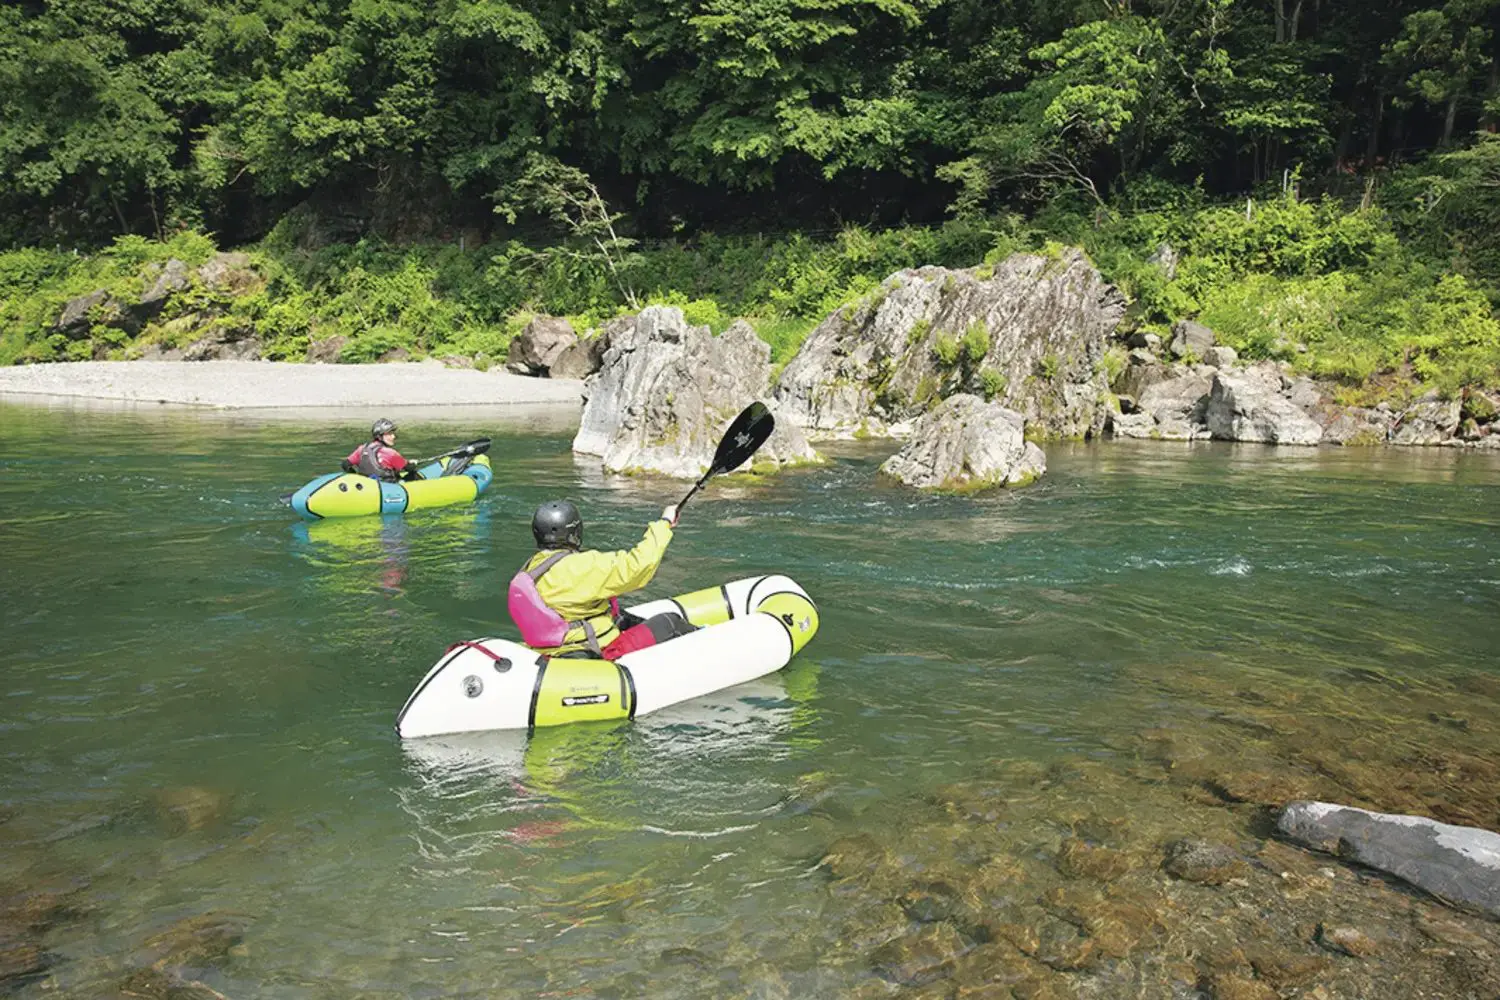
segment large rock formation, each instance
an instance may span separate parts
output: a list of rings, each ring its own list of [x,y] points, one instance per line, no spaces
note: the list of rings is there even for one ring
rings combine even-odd
[[[579,341],[577,333],[566,319],[546,315],[534,317],[508,347],[506,369],[512,373],[524,375],[545,376],[559,357]]]
[[[610,322],[603,335],[609,338],[600,372],[585,384],[586,405],[573,444],[574,452],[601,456],[607,471],[652,472],[682,478],[696,478],[707,469],[726,425],[750,402],[768,397],[770,348],[746,323],[738,322],[715,338],[707,327],[688,326],[679,308],[652,306],[637,315]],[[778,419],[775,433],[753,458],[754,469],[820,460],[798,428],[789,421]]]
[[[962,394],[951,397],[918,421],[908,444],[881,466],[881,471],[904,483],[921,488],[970,491],[988,487],[1027,485],[1045,472],[1045,456],[1037,445],[1024,439],[1024,420],[1020,414],[997,403],[987,403],[975,396]]]
[[[1299,843],[1389,873],[1441,899],[1500,918],[1500,835],[1483,829],[1451,825],[1418,816],[1383,814],[1327,802],[1293,802],[1282,811],[1277,824],[1281,833]]]
[[[1278,394],[1281,388],[1279,378],[1274,388],[1251,377],[1228,375],[1222,372],[1214,376],[1205,411],[1205,420],[1213,437],[1223,440],[1298,445],[1317,445],[1322,437],[1322,428],[1289,399]]]
[[[928,267],[896,273],[862,302],[844,307],[821,322],[783,372],[775,392],[785,418],[803,425],[813,437],[889,433],[892,425],[919,418],[939,400],[958,393],[982,395],[1015,410],[1047,436],[1084,437],[1103,429],[1107,416],[1109,392],[1100,364],[1107,339],[1123,316],[1125,301],[1076,249],[1055,260],[1029,254],[1015,254],[984,278],[981,271]]]

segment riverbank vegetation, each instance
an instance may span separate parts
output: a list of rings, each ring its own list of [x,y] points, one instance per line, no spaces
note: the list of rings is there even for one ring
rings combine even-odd
[[[1360,385],[1500,383],[1500,71],[1491,0],[1251,5],[1225,0],[1120,7],[1069,0],[1006,6],[954,0],[708,5],[688,11],[643,0],[585,6],[467,0],[428,4],[375,0],[310,6],[206,0],[166,7],[141,0],[69,0],[0,9],[0,243],[13,248],[0,256],[0,363],[129,354],[135,334],[98,322],[87,337],[61,335],[54,324],[68,299],[103,288],[128,303],[165,259],[197,264],[218,249],[245,248],[264,283],[225,307],[260,338],[265,356],[302,359],[312,343],[339,335],[344,360],[371,360],[393,351],[496,359],[530,312],[570,315],[586,326],[649,301],[673,302],[716,328],[747,315],[783,361],[816,321],[904,266],[981,266],[1015,250],[1078,245],[1133,299],[1129,323],[1152,330],[1197,317],[1247,357],[1281,357],[1312,373]]]

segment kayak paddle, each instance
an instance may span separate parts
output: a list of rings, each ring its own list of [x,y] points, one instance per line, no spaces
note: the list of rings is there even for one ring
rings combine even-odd
[[[722,437],[709,468],[677,505],[679,512],[689,499],[715,475],[733,470],[748,461],[773,432],[775,423],[773,415],[763,403],[757,401],[752,403],[736,417]]]
[[[491,438],[479,438],[451,451],[409,463],[417,466],[421,466],[443,458],[465,455],[470,456],[476,456],[488,452],[491,446]]]

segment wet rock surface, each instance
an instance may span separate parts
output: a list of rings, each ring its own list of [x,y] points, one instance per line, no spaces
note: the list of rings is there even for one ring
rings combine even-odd
[[[1443,824],[1423,817],[1385,814],[1323,802],[1295,802],[1284,808],[1276,824],[1281,832],[1298,843],[1388,872],[1442,899],[1472,907],[1500,919],[1500,834],[1481,829]]]
[[[960,394],[949,398],[918,421],[907,444],[881,466],[881,472],[909,485],[924,489],[970,491],[999,486],[1025,486],[1039,478],[1045,472],[1045,455],[1037,445],[1024,439],[1024,418],[1017,412],[972,396]]]
[[[999,762],[898,808],[902,819],[832,841],[822,861],[832,894],[857,910],[882,914],[875,944],[868,933],[848,937],[875,981],[852,996],[1047,996],[1089,998],[1140,996],[1394,1000],[1423,996],[1490,998],[1500,986],[1500,923],[1450,906],[1352,860],[1278,840],[1274,812],[1312,790],[1346,795],[1367,803],[1442,799],[1446,815],[1492,812],[1500,777],[1483,759],[1494,734],[1474,731],[1472,721],[1500,702],[1500,687],[1476,678],[1418,690],[1398,675],[1373,674],[1346,681],[1375,697],[1352,702],[1341,685],[1297,686],[1203,677],[1167,668],[1137,672],[1133,680],[1196,709],[1196,719],[1141,732],[1118,761]],[[1411,713],[1455,718],[1458,705],[1477,698],[1464,715],[1470,730],[1432,721],[1417,762],[1411,740],[1394,737]],[[1385,691],[1404,707],[1400,718],[1386,712]]]

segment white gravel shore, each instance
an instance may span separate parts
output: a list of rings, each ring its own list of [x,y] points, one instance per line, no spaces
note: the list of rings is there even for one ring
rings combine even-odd
[[[85,361],[0,368],[0,400],[19,402],[61,397],[227,409],[422,406],[531,406],[581,403],[582,380],[531,378],[498,371],[484,372],[447,368],[435,362],[382,364],[311,364],[259,361],[220,361],[198,362],[144,361],[118,362]]]

